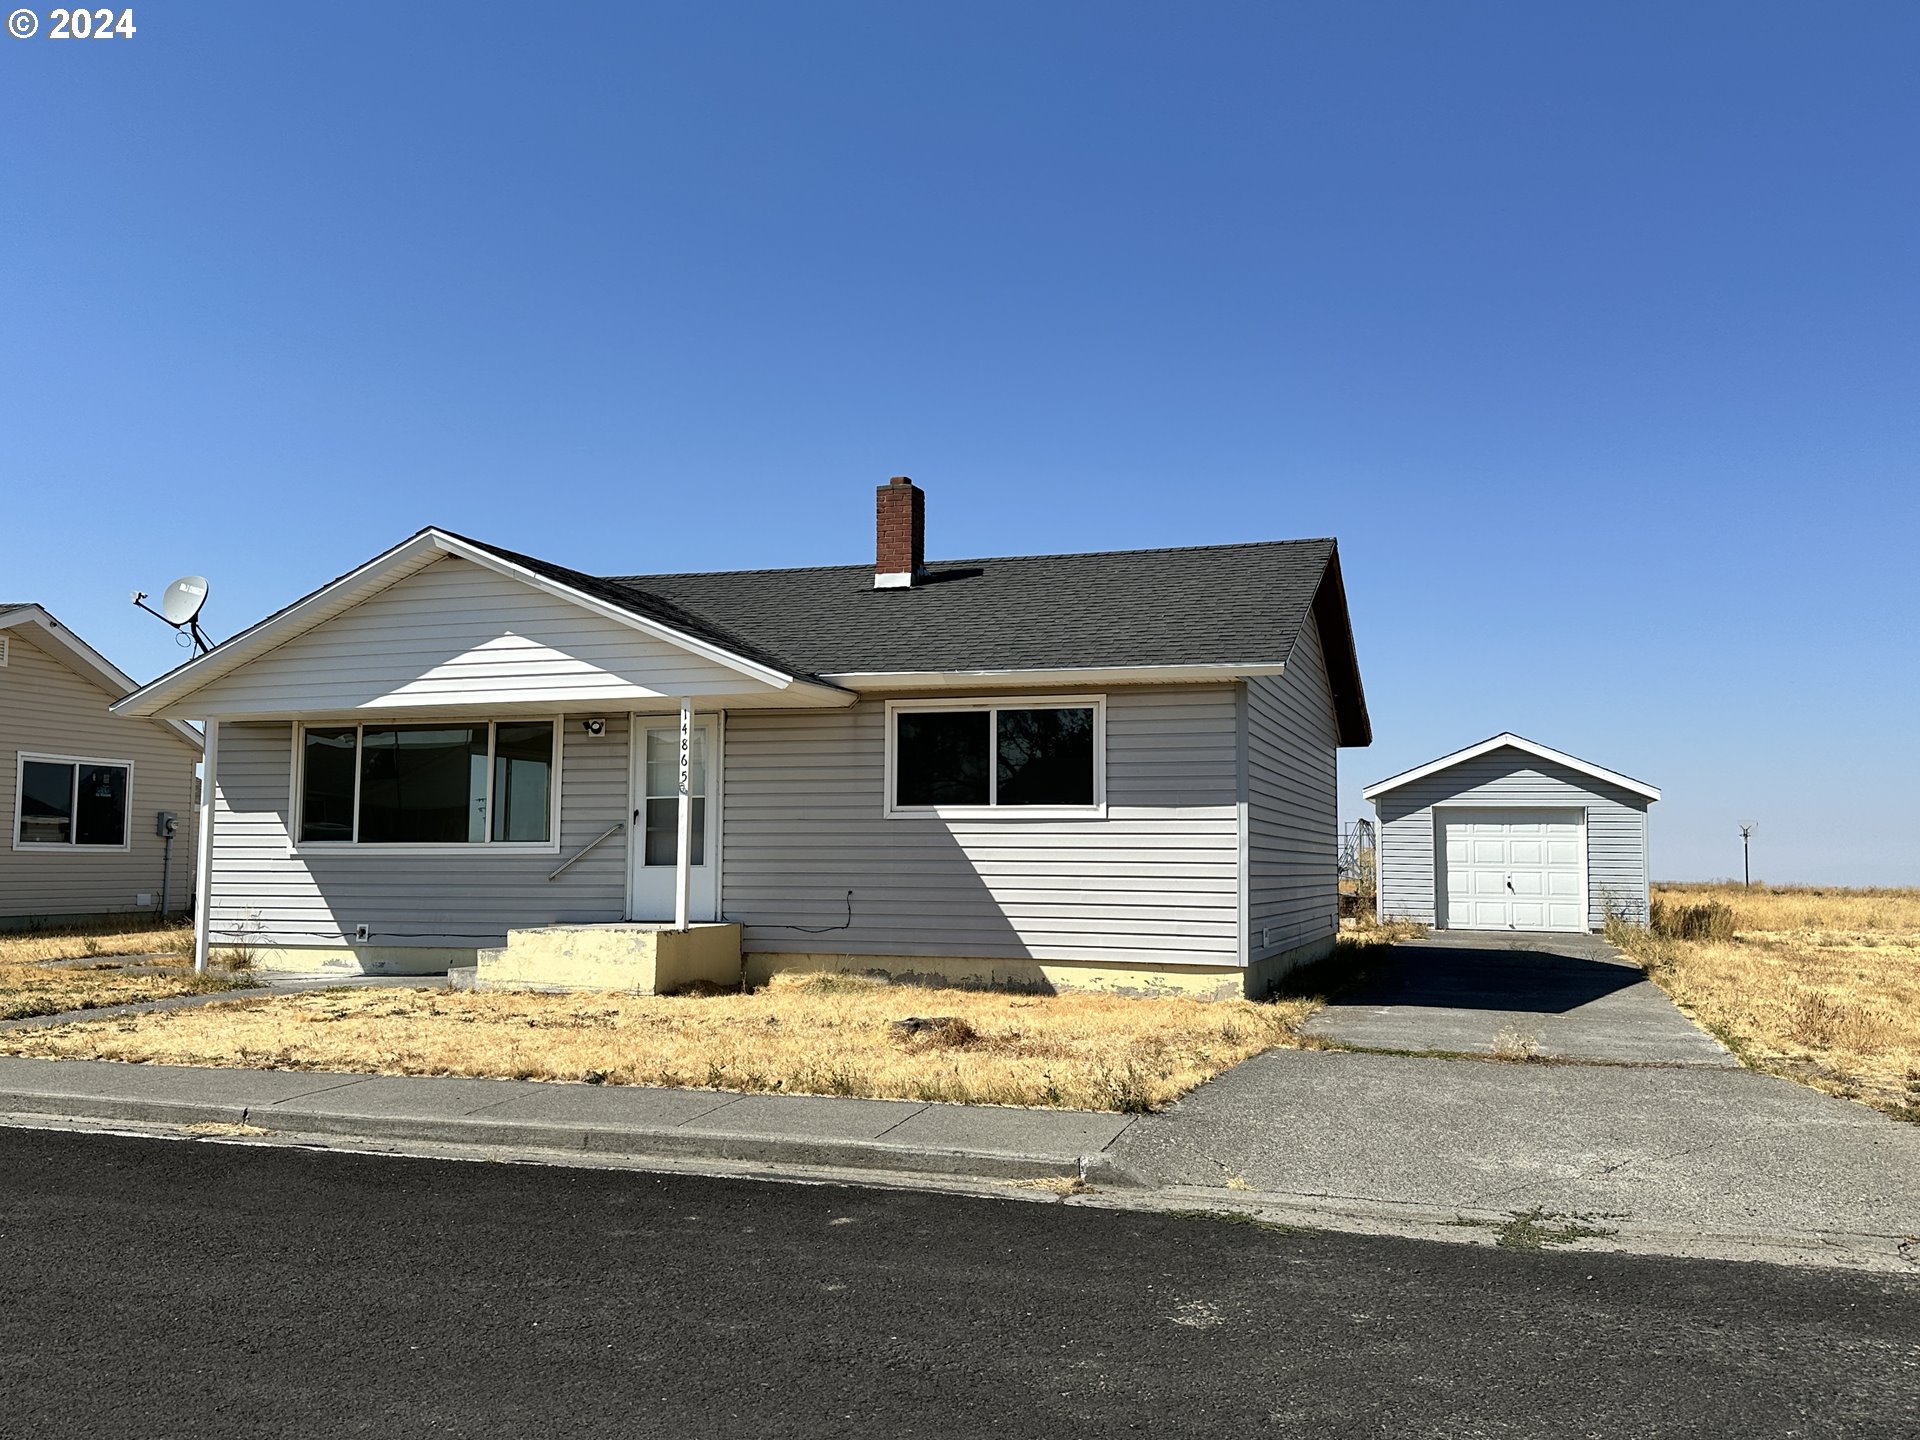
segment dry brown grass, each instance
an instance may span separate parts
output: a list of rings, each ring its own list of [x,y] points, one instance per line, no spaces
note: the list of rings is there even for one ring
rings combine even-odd
[[[103,924],[0,934],[0,1020],[26,1018],[228,989],[240,982],[230,970],[197,976],[191,969],[192,932],[190,927],[140,928]],[[152,967],[128,969],[113,956],[164,956]],[[52,965],[49,961],[97,959],[98,965]]]
[[[121,923],[105,922],[18,931],[0,932],[0,964],[17,964],[41,961],[129,955],[162,954],[188,958],[192,954],[193,933],[190,925],[153,926],[143,920]]]
[[[1744,888],[1737,885],[1658,885],[1653,898],[1670,906],[1726,905],[1733,911],[1733,939],[1689,942],[1617,926],[1614,936],[1680,1004],[1754,1066],[1801,1079],[1828,1092],[1857,1098],[1909,1119],[1920,1119],[1920,890],[1812,888]]]
[[[1143,1112],[1163,1105],[1235,1063],[1285,1042],[1319,999],[1299,997],[1264,1003],[1081,995],[1046,996],[901,986],[841,975],[786,978],[756,993],[665,997],[465,993],[436,990],[342,990],[239,1001],[0,1036],[0,1052],[21,1055],[261,1068],[502,1077]],[[954,1023],[903,1036],[891,1022],[912,1016],[951,1017]]]

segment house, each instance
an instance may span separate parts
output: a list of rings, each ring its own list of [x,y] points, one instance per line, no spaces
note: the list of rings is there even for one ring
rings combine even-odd
[[[1649,905],[1648,806],[1661,797],[1658,788],[1508,732],[1370,785],[1361,792],[1378,812],[1377,867],[1378,912],[1382,918],[1408,918],[1448,930],[1586,931],[1602,929],[1610,914],[1645,924]]]
[[[430,527],[125,699],[120,714],[204,720],[211,803],[202,946],[244,942],[263,966],[421,972],[495,963],[537,941],[605,953],[645,934],[725,927],[731,978],[823,967],[968,983],[1223,995],[1262,991],[1287,967],[1328,952],[1336,930],[1336,750],[1371,738],[1333,540],[926,562],[924,492],[902,476],[877,490],[875,565],[599,578]]]
[[[36,603],[0,604],[0,812],[10,819],[10,842],[0,854],[0,927],[145,910],[184,910],[190,891],[200,734],[185,723],[111,714],[110,704],[136,683]]]

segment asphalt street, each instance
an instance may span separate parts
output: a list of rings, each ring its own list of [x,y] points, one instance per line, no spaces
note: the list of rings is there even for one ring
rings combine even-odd
[[[0,1130],[0,1434],[12,1436],[1057,1436],[1086,1433],[1439,1437],[1890,1436],[1913,1434],[1920,1411],[1920,1280],[1761,1265],[1487,1248],[1256,1227],[1205,1218],[907,1192],[460,1162],[29,1130]]]

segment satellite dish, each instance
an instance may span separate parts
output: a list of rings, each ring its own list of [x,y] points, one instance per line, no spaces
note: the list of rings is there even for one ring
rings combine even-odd
[[[167,587],[162,596],[161,613],[168,622],[176,626],[190,625],[197,617],[206,601],[209,587],[206,578],[198,576],[187,576],[176,580]]]
[[[157,609],[147,603],[147,592],[135,591],[130,595],[134,605],[162,619],[178,632],[183,632],[183,643],[191,643],[197,654],[212,649],[212,642],[200,627],[197,618],[207,599],[209,588],[208,581],[202,576],[184,576],[172,582],[163,593],[161,608]]]

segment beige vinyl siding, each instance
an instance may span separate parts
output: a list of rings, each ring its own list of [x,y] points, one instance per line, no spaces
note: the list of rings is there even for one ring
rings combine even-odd
[[[1247,790],[1247,945],[1253,959],[1286,952],[1336,934],[1338,923],[1337,725],[1331,688],[1316,625],[1305,626],[1281,676],[1250,678],[1245,687]]]
[[[754,684],[735,671],[462,558],[444,557],[195,693],[184,704],[195,713],[235,716],[459,705],[559,706],[733,693]]]
[[[1380,822],[1378,852],[1380,913],[1387,918],[1405,917],[1436,924],[1435,805],[1567,807],[1584,810],[1586,819],[1588,918],[1591,929],[1603,928],[1610,896],[1630,919],[1645,922],[1648,902],[1647,800],[1581,772],[1510,747],[1502,747],[1382,794],[1374,801]]]
[[[1109,691],[1106,707],[1108,813],[1101,819],[883,817],[885,706],[880,700],[825,714],[731,714],[726,726],[722,904],[727,918],[743,922],[748,952],[1239,964],[1236,774],[1236,693],[1230,686]],[[845,924],[848,890],[854,891],[852,925]]]
[[[220,730],[214,848],[213,922],[216,944],[338,945],[353,938],[357,924],[368,924],[372,945],[469,947],[502,943],[508,925],[604,922],[623,918],[626,900],[626,835],[616,834],[553,882],[546,877],[566,859],[627,815],[628,720],[623,714],[605,713],[606,735],[588,738],[576,717],[562,726],[560,853],[490,852],[482,844],[454,853],[407,853],[373,845],[290,854],[291,725],[283,722],[225,722]]]
[[[193,882],[197,748],[163,724],[111,715],[107,707],[118,696],[69,667],[57,652],[36,645],[27,626],[1,631],[10,641],[9,663],[0,670],[0,810],[7,832],[0,846],[0,917],[60,916],[136,910],[136,895],[149,892],[158,908],[165,843],[155,832],[155,815],[163,809],[177,812],[180,824],[174,841],[170,905],[184,910]],[[132,769],[128,819],[130,844],[127,850],[75,846],[14,849],[18,758],[21,752],[131,762]]]

